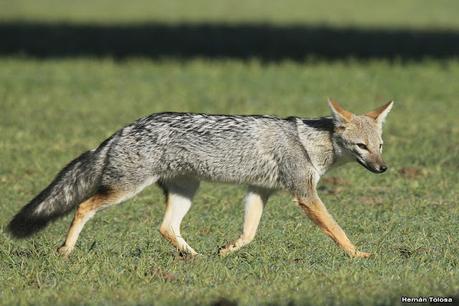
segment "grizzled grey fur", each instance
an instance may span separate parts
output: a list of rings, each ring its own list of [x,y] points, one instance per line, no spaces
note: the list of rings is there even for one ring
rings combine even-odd
[[[252,185],[272,189],[286,189],[296,193],[305,192],[304,187],[313,174],[304,171],[309,158],[298,137],[297,124],[314,125],[313,121],[306,122],[296,118],[283,119],[267,116],[235,116],[180,113],[159,113],[139,120],[123,129],[114,135],[107,153],[107,159],[100,185],[109,187],[113,185],[130,189],[148,180],[153,176],[157,176],[161,182],[178,177],[192,177],[204,180]],[[333,126],[331,119],[327,119],[321,127],[324,133],[329,134]]]

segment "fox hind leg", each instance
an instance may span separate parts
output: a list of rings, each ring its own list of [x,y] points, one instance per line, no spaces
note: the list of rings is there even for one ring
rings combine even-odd
[[[198,253],[185,241],[180,232],[180,226],[183,219],[191,207],[193,197],[199,187],[199,181],[191,178],[181,178],[166,182],[162,182],[160,186],[164,189],[166,196],[166,211],[160,229],[161,235],[171,243],[182,254],[197,255]]]
[[[229,243],[223,247],[219,250],[219,254],[223,256],[235,251],[250,243],[254,238],[262,215],[263,209],[266,204],[270,194],[269,190],[264,190],[257,188],[253,187],[249,187],[248,191],[245,198],[245,208],[244,219],[243,232],[239,238],[233,242]]]
[[[99,210],[105,207],[118,203],[123,198],[123,194],[118,192],[105,192],[103,193],[99,193],[91,197],[79,205],[69,229],[67,235],[66,239],[64,243],[58,250],[59,254],[67,258],[73,250],[80,233],[87,221],[89,221],[95,214]]]
[[[121,188],[109,187],[97,193],[79,205],[75,214],[72,222],[68,231],[66,239],[63,245],[58,249],[58,253],[67,258],[73,250],[80,234],[85,224],[94,216],[97,211],[125,201],[131,198],[141,191],[144,188],[157,179],[153,177],[145,181],[145,183],[130,189],[128,188]]]

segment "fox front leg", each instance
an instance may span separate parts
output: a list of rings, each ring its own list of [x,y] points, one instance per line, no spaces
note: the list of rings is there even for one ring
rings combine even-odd
[[[297,197],[296,199],[300,207],[305,213],[315,224],[319,226],[324,233],[334,240],[336,244],[346,252],[349,256],[353,257],[368,258],[371,254],[369,253],[357,251],[355,247],[348,238],[343,230],[329,213],[325,206],[317,195],[307,197]]]

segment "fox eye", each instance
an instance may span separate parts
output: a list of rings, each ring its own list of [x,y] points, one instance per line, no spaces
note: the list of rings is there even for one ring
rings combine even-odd
[[[359,143],[355,144],[361,149],[364,150],[368,150],[368,147],[363,143]]]

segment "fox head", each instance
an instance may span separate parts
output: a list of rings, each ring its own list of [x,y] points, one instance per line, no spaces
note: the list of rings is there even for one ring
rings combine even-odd
[[[393,105],[393,100],[376,109],[363,115],[356,115],[344,109],[335,101],[329,99],[328,103],[332,112],[335,129],[333,134],[334,142],[346,153],[371,172],[378,173],[382,173],[386,171],[387,167],[382,157],[383,140],[382,139],[382,127],[385,119]]]

